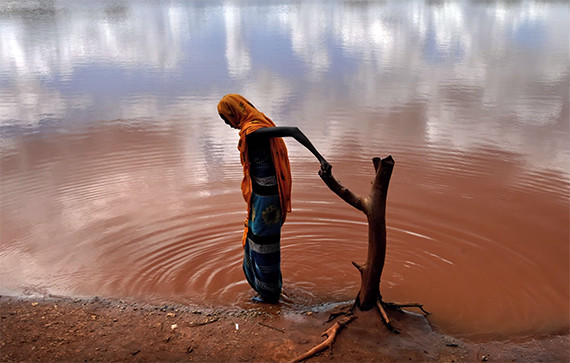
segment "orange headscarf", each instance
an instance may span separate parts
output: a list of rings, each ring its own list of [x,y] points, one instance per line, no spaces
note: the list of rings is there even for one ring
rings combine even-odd
[[[256,109],[249,101],[242,96],[237,94],[228,94],[222,98],[218,104],[218,113],[234,126],[240,130],[239,134],[240,138],[238,145],[244,176],[241,185],[242,194],[247,204],[248,212],[248,217],[250,213],[250,202],[252,190],[249,161],[247,153],[247,141],[246,136],[255,131],[264,127],[276,127],[273,121],[261,112]],[[282,217],[282,221],[285,222],[287,213],[291,212],[291,173],[287,150],[286,146],[282,138],[270,138],[270,146],[274,167],[275,167],[280,199]],[[244,246],[247,238],[247,218],[246,225],[242,242]]]

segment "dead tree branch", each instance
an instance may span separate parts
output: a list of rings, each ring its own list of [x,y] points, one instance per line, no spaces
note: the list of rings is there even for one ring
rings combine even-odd
[[[361,198],[357,196],[348,189],[341,185],[334,177],[331,172],[327,174],[319,172],[320,177],[331,190],[347,203],[359,210],[367,214],[365,201]]]
[[[319,173],[320,177],[331,190],[349,204],[362,212],[367,216],[369,229],[367,262],[362,265],[353,261],[353,265],[361,272],[361,287],[356,300],[357,306],[362,310],[368,310],[376,306],[381,297],[379,289],[380,279],[384,265],[386,249],[386,232],[385,213],[388,188],[395,161],[389,156],[383,159],[377,158],[372,159],[376,173],[369,196],[362,198],[357,196],[337,181],[331,173]]]
[[[388,302],[382,302],[383,305],[386,306],[395,308],[400,311],[402,311],[402,308],[410,307],[414,307],[419,309],[423,312],[425,316],[432,314],[423,308],[423,304],[417,303],[408,303]]]
[[[291,363],[300,362],[307,359],[324,350],[332,346],[337,335],[339,331],[343,329],[347,325],[356,318],[353,314],[352,316],[348,316],[337,322],[335,324],[322,334],[322,336],[328,336],[325,340],[305,353],[295,358]]]
[[[417,307],[427,314],[422,305],[414,303],[410,304],[383,303],[380,291],[380,280],[384,265],[386,253],[386,204],[388,188],[394,165],[393,157],[389,156],[383,159],[377,157],[372,160],[376,173],[370,193],[366,198],[359,197],[338,182],[331,173],[319,172],[320,177],[331,190],[347,203],[361,211],[367,216],[368,224],[368,248],[366,264],[352,263],[361,273],[361,286],[353,307],[347,312],[332,313],[329,321],[341,315],[346,315],[343,319],[335,324],[323,334],[329,336],[326,340],[304,354],[296,358],[294,362],[304,360],[331,346],[338,332],[355,318],[353,313],[355,306],[362,310],[367,310],[376,307],[381,315],[386,326],[394,333],[400,333],[397,329],[393,327],[384,307],[392,307],[398,309],[405,307]]]

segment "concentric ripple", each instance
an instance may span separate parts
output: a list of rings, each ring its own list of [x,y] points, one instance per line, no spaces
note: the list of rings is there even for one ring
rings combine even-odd
[[[190,302],[220,306],[247,306],[253,294],[241,272],[242,247],[240,243],[246,208],[238,188],[242,173],[236,150],[230,152],[236,158],[215,169],[201,162],[200,144],[187,147],[185,131],[174,128],[130,129],[116,123],[91,129],[86,134],[59,134],[21,139],[15,151],[2,156],[2,248],[0,254],[2,293],[25,293],[125,297],[154,301]],[[568,231],[564,224],[568,216],[568,181],[555,172],[527,173],[516,163],[501,162],[496,150],[482,149],[470,155],[459,155],[456,151],[441,149],[420,152],[394,147],[396,164],[390,187],[387,209],[388,248],[381,286],[384,299],[401,301],[418,300],[434,313],[429,321],[447,331],[475,335],[511,335],[565,330],[567,322],[560,319],[568,304],[568,280],[565,269],[568,254]],[[292,146],[293,190],[293,210],[282,232],[282,266],[285,292],[297,308],[354,299],[359,287],[359,275],[350,262],[365,262],[367,247],[367,224],[365,216],[332,194],[317,176],[318,163]],[[343,184],[357,194],[366,197],[374,174],[371,160],[354,154],[332,155],[333,172]],[[362,155],[373,155],[373,149],[362,148]],[[214,150],[221,148],[203,140]]]

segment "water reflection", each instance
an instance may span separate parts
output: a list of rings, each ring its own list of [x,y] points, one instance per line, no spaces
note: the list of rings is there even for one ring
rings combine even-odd
[[[491,143],[509,151],[526,154],[542,154],[540,161],[551,160],[548,165],[564,172],[568,154],[566,121],[569,85],[567,7],[561,3],[526,2],[514,3],[445,2],[437,4],[415,1],[381,3],[315,2],[287,4],[175,2],[166,4],[149,1],[117,2],[9,1],[1,6],[0,45],[0,121],[5,131],[8,126],[32,128],[42,124],[80,122],[97,119],[140,118],[164,119],[186,116],[196,105],[186,103],[190,97],[209,104],[228,90],[241,91],[263,105],[266,113],[299,124],[314,122],[314,106],[322,111],[338,104],[384,117],[416,102],[425,106],[418,122],[424,122],[427,141],[433,143],[450,143],[455,147],[470,149],[483,143]],[[546,133],[557,152],[546,151],[526,141],[537,130],[517,127],[518,122]],[[330,121],[319,121],[315,128],[331,127]],[[332,115],[319,112],[320,119],[327,120]],[[302,81],[295,75],[305,71],[306,78]]]
[[[224,8],[224,20],[226,32],[226,49],[225,54],[228,67],[227,66],[230,77],[239,79],[247,76],[251,69],[251,58],[248,47],[244,44],[243,33],[241,26],[241,13],[238,7],[229,5]]]
[[[120,294],[214,301],[247,300],[249,291],[239,271],[239,245],[234,244],[244,207],[238,192],[240,169],[236,148],[237,134],[219,121],[214,107],[225,92],[243,93],[280,125],[299,125],[334,166],[336,175],[360,195],[369,192],[370,156],[394,154],[397,164],[391,189],[389,231],[391,244],[384,280],[385,292],[403,300],[423,298],[440,314],[437,323],[458,331],[493,332],[496,314],[510,317],[511,324],[503,324],[506,332],[552,331],[568,328],[559,318],[568,308],[568,232],[570,177],[569,112],[570,64],[568,21],[570,10],[565,2],[394,1],[390,2],[334,1],[269,2],[203,1],[6,1],[0,4],[0,95],[1,207],[0,291],[32,289],[67,294]],[[306,303],[350,299],[357,280],[349,260],[360,260],[365,247],[344,251],[345,241],[365,241],[366,229],[360,215],[340,205],[318,181],[315,162],[303,148],[290,141],[296,203],[284,236],[284,270],[287,285]],[[335,276],[315,275],[315,260],[325,244],[328,248],[322,260],[339,265]],[[466,300],[489,313],[487,321],[460,304]],[[530,270],[537,276],[538,293],[525,285]],[[529,310],[542,310],[543,322],[532,321]],[[493,310],[493,298],[502,296],[503,309]],[[461,292],[462,299],[449,295],[449,291]],[[516,323],[518,312],[529,319]],[[316,235],[315,226],[328,232]],[[205,263],[214,254],[216,263]]]

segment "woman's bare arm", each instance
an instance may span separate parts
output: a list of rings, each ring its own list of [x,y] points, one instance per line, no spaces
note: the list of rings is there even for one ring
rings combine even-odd
[[[297,141],[304,146],[317,158],[321,165],[321,170],[327,174],[331,172],[331,166],[317,150],[306,136],[302,132],[299,128],[295,127],[281,126],[275,127],[266,127],[258,129],[247,136],[248,140],[254,140],[263,137],[293,137]]]

